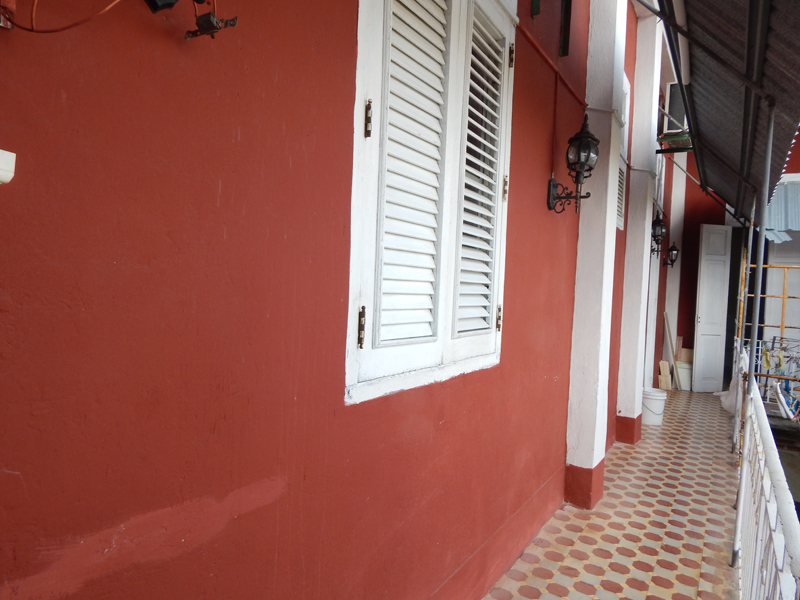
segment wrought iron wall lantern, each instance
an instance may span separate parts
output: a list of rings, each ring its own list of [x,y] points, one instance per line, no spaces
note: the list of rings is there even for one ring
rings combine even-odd
[[[652,222],[651,229],[651,236],[652,240],[651,245],[651,255],[657,255],[661,253],[662,244],[667,232],[666,226],[659,211],[656,217]]]
[[[666,255],[663,260],[662,266],[668,266],[673,267],[678,258],[679,250],[674,241],[667,251]]]
[[[570,139],[566,155],[566,160],[570,175],[576,186],[575,192],[568,191],[566,187],[555,180],[554,175],[550,180],[548,186],[548,196],[547,203],[548,209],[560,214],[574,199],[576,213],[579,212],[581,198],[590,198],[590,193],[582,194],[581,191],[584,181],[589,177],[597,162],[599,154],[599,140],[588,130],[588,115],[585,115],[581,130]]]

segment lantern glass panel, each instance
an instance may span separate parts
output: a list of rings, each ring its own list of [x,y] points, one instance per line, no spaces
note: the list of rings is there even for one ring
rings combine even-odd
[[[658,244],[660,244],[666,234],[666,226],[659,214],[652,223],[652,237],[654,241]]]
[[[579,148],[577,144],[570,144],[568,147],[567,154],[566,158],[568,167],[571,171],[577,170],[577,166],[580,161],[579,152]]]
[[[585,163],[588,169],[591,170],[596,166],[598,159],[599,153],[599,149],[597,144],[593,142],[594,141],[589,139],[585,141],[587,146]]]

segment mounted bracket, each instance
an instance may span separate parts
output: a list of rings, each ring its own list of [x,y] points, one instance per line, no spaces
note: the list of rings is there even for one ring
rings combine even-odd
[[[569,191],[564,185],[557,182],[552,176],[548,184],[548,196],[547,203],[548,209],[558,213],[564,212],[567,206],[574,200],[575,202],[575,212],[579,213],[580,201],[591,196],[588,192],[584,194],[581,193],[581,184],[576,185],[576,192]]]
[[[185,37],[186,41],[203,35],[210,35],[213,40],[216,33],[223,29],[236,26],[238,21],[238,16],[228,20],[220,19],[215,16],[213,12],[209,12],[196,17],[196,23],[197,29],[193,31],[187,31]]]

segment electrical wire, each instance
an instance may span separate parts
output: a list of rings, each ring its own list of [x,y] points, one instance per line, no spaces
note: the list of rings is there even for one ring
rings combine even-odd
[[[31,23],[30,27],[22,25],[13,18],[12,13],[6,6],[0,6],[0,16],[4,17],[11,25],[23,31],[34,33],[40,33],[45,34],[62,32],[77,27],[86,23],[92,19],[107,12],[123,0],[115,0],[101,10],[85,18],[71,24],[56,28],[48,29],[36,29],[36,11],[39,0],[33,0],[31,8]],[[212,14],[217,14],[217,0],[212,0]],[[198,13],[198,4],[193,1],[194,7],[195,17],[199,16]]]
[[[38,2],[38,0],[33,0],[31,10],[31,28],[35,30],[36,28],[35,21],[36,23],[36,10]]]
[[[38,0],[34,0],[32,5],[31,18],[31,26],[27,27],[20,24],[13,19],[8,9],[2,6],[2,10],[7,20],[15,27],[27,32],[36,33],[56,33],[68,30],[84,24],[93,18],[102,14],[108,11],[123,0],[115,0],[101,10],[83,19],[65,26],[51,29],[36,29],[35,24],[35,13]]]
[[[217,16],[217,5],[216,0],[211,0],[213,1],[212,8],[212,13]],[[198,6],[198,2],[195,1],[193,2],[195,17],[199,16]],[[206,1],[199,3],[201,4],[205,4],[208,2]]]

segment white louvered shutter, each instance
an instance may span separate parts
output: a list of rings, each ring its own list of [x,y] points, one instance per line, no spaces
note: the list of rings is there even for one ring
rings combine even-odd
[[[441,154],[443,139],[443,126],[447,4],[442,0],[394,0],[391,4],[391,20],[384,144],[385,151],[382,190],[382,227],[378,280],[377,343],[433,337],[435,333],[434,327],[439,258],[440,221]]]
[[[616,227],[621,230],[624,229],[625,209],[625,197],[626,171],[624,163],[621,163],[618,174],[618,187],[616,209]]]
[[[501,147],[503,77],[505,72],[505,42],[476,8],[471,29],[471,48],[469,56],[466,128],[463,149],[463,187],[460,207],[459,266],[456,300],[456,334],[490,330],[494,325],[492,310],[495,287],[498,204],[501,200]]]
[[[509,42],[515,36],[515,21],[505,5],[494,0],[370,0],[359,3],[359,50],[356,79],[353,191],[351,218],[351,276],[345,380],[345,402],[358,402],[495,365],[499,362],[501,334],[495,327],[496,310],[501,302],[506,209],[502,186],[508,171],[513,69],[508,66]],[[374,135],[364,135],[365,106],[373,106]]]

